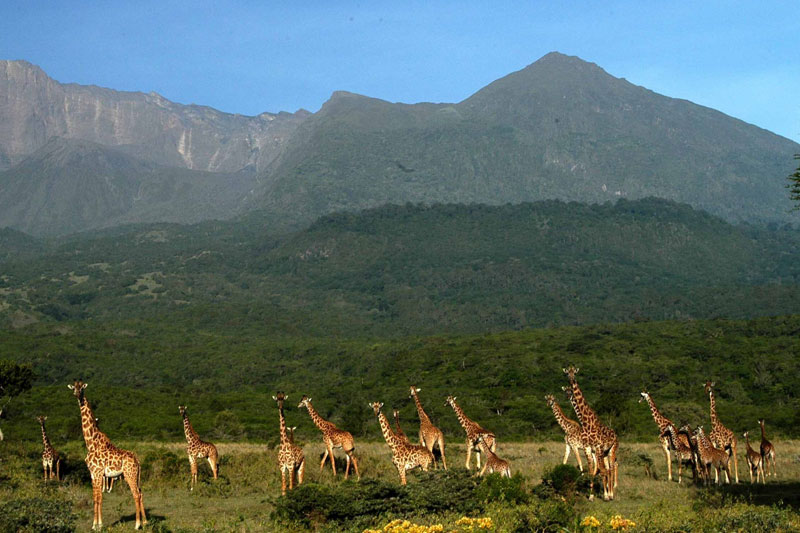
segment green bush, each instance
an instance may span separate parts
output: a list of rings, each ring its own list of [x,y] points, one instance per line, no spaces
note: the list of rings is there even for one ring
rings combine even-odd
[[[0,531],[27,533],[63,533],[75,531],[75,516],[72,512],[70,502],[38,498],[13,500],[0,504]]]
[[[578,496],[590,494],[591,482],[590,477],[582,474],[578,469],[571,465],[565,464],[559,464],[550,469],[546,470],[543,475],[542,482],[534,491],[539,497],[545,499],[555,495],[561,496],[568,501],[573,502]]]
[[[568,526],[576,521],[577,513],[573,506],[569,502],[558,499],[547,499],[538,501],[528,505],[518,507],[516,515],[516,525],[513,530],[515,533],[540,532],[557,532],[566,531]]]
[[[496,473],[493,473],[482,478],[481,482],[477,489],[476,495],[481,501],[490,502],[497,501],[516,504],[525,503],[529,502],[529,494],[524,488],[524,477],[518,473],[511,478],[503,477]]]

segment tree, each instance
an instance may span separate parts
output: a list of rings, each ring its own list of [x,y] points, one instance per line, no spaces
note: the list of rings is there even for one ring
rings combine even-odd
[[[795,203],[793,210],[797,210],[800,209],[800,164],[796,171],[792,174],[786,178],[791,182],[786,186],[790,191],[790,199],[794,201]],[[800,161],[800,154],[795,154],[794,159]]]
[[[2,404],[0,404],[0,417],[12,398],[30,389],[31,389],[34,376],[33,368],[28,364],[21,365],[9,360],[0,360],[0,400],[2,400]],[[0,440],[3,440],[3,434],[0,430]]]

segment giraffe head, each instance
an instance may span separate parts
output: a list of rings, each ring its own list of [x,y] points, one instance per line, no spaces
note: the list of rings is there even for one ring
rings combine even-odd
[[[302,407],[308,408],[311,403],[311,398],[306,395],[303,395],[298,405],[298,408],[304,408]],[[276,400],[277,402],[277,397]]]
[[[548,394],[544,397],[546,401],[548,406],[551,407],[555,404],[556,400],[554,396],[552,394]]]
[[[703,438],[704,436],[704,430],[702,425],[700,425],[694,430],[694,434],[696,437]]]
[[[45,424],[43,423],[47,420],[47,416],[43,416],[41,415],[36,417],[37,421],[39,421],[40,424]]]
[[[393,409],[393,417],[395,418],[399,418],[400,413],[398,409]]]
[[[444,406],[448,406],[449,405],[455,409],[456,405],[456,401],[457,397],[450,395],[447,396]]]
[[[565,386],[562,386],[562,390],[570,401],[573,399],[574,394],[573,390],[569,387]]]
[[[380,412],[384,404],[381,402],[373,402],[368,405],[373,409],[375,415],[378,416],[380,415]]]
[[[571,364],[568,368],[564,368],[562,369],[563,371],[567,376],[570,382],[570,383],[574,383],[575,379],[575,375],[579,370],[580,369],[572,365]]]
[[[73,391],[73,395],[82,403],[84,399],[84,391],[88,384],[83,382],[79,380],[75,380],[72,384],[68,384],[67,387]]]
[[[422,391],[421,390],[421,389],[413,385],[411,385],[410,388],[410,397],[412,398],[416,396],[418,392]]]
[[[742,436],[746,439],[750,438],[749,437],[749,432],[747,431],[745,431]]]
[[[649,401],[649,393],[646,391],[642,391],[640,394],[639,402],[640,404],[643,400],[648,401]]]
[[[279,408],[282,409],[285,400],[288,400],[288,395],[285,394],[281,391],[277,391],[276,393],[277,394],[272,396],[273,400],[275,400],[276,401]]]
[[[765,419],[761,418],[757,420],[759,424],[763,429],[765,423]]]
[[[704,388],[706,394],[711,394],[713,391],[713,387],[715,386],[715,382],[710,381],[706,381]]]
[[[183,417],[181,418],[186,418],[187,407],[185,406],[181,406],[179,405],[178,407],[180,414]]]

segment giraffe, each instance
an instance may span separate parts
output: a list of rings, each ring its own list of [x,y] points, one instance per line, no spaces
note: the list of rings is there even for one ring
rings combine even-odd
[[[87,384],[80,381],[76,381],[69,386],[78,401],[81,415],[82,430],[87,450],[85,461],[91,475],[93,491],[93,524],[92,529],[102,529],[102,504],[103,494],[102,489],[104,476],[116,477],[122,472],[130,488],[134,502],[136,519],[135,529],[139,529],[142,525],[147,523],[140,480],[141,469],[138,459],[133,452],[117,448],[109,440],[97,427],[93,413],[84,392]]]
[[[767,475],[770,475],[770,464],[772,468],[772,473],[771,475],[777,477],[777,474],[775,468],[775,449],[773,444],[766,438],[765,429],[765,419],[759,419],[759,423],[761,430],[761,436],[762,438],[760,446],[760,453],[762,457],[762,462]]]
[[[763,458],[761,454],[752,449],[749,442],[749,432],[745,431],[743,434],[746,444],[746,459],[748,464],[751,483],[753,483],[753,472],[756,471],[756,482],[760,481],[765,484],[763,462]]]
[[[287,427],[287,435],[289,440],[293,445],[295,441],[294,438],[294,434],[297,428],[297,426]]]
[[[55,479],[60,481],[60,458],[58,453],[51,444],[45,430],[45,422],[48,416],[38,416],[37,419],[39,422],[41,427],[43,443],[42,461],[45,483],[49,479]]]
[[[438,446],[441,456],[442,464],[445,470],[447,469],[445,455],[445,446],[443,432],[433,424],[421,405],[418,395],[421,389],[413,385],[410,388],[410,395],[414,400],[420,422],[419,437],[420,444],[424,446],[432,453],[435,446]],[[434,466],[436,464],[434,455]]]
[[[650,395],[647,391],[641,391],[639,402],[646,400],[650,408],[653,418],[659,429],[659,437],[664,454],[666,459],[668,472],[668,480],[672,482],[672,467],[671,450],[675,450],[678,457],[678,483],[681,483],[682,473],[682,456],[680,449],[686,450],[690,449],[687,436],[683,434],[668,431],[670,427],[675,428],[671,420],[661,414]]]
[[[677,431],[677,435],[684,435],[688,440],[694,464],[698,473],[698,479],[694,480],[699,483],[701,481],[707,484],[709,477],[707,466],[701,459],[697,439],[691,428],[688,424],[683,424]],[[670,432],[672,431],[668,428]]]
[[[446,398],[445,404],[452,407],[457,417],[460,424],[466,433],[466,459],[465,466],[468,471],[470,467],[471,452],[475,451],[477,468],[481,468],[481,461],[480,456],[481,450],[478,439],[480,435],[485,434],[484,445],[494,452],[496,451],[496,436],[491,432],[483,428],[478,424],[467,417],[461,408],[456,402],[457,397],[451,395]]]
[[[407,485],[406,472],[418,466],[427,472],[433,461],[433,454],[423,446],[414,445],[407,441],[402,439],[394,433],[388,419],[382,412],[383,403],[375,402],[368,404],[373,410],[378,419],[379,424],[384,438],[392,452],[392,461],[396,468],[400,477],[401,485]]]
[[[733,458],[734,468],[735,482],[739,483],[738,472],[738,458],[736,452],[737,443],[734,433],[723,425],[717,417],[715,396],[713,390],[715,383],[708,380],[705,385],[705,392],[709,395],[710,405],[710,415],[712,426],[711,432],[708,434],[708,438],[714,447],[725,450]]]
[[[393,411],[393,417],[395,421],[395,433],[397,437],[406,442],[410,444],[410,441],[403,431],[400,425],[399,416],[399,410],[395,409]]]
[[[580,439],[581,433],[581,428],[580,423],[565,416],[560,406],[553,395],[549,394],[545,396],[546,402],[551,408],[558,424],[565,433],[565,453],[562,465],[566,464],[571,451],[573,452],[577,460],[580,471],[583,472],[583,467],[579,452],[586,449]],[[587,458],[588,465],[591,465],[591,459]]]
[[[479,475],[483,477],[488,468],[489,473],[498,473],[502,477],[511,477],[510,463],[506,460],[502,459],[493,452],[484,442],[487,436],[486,432],[478,435],[478,440],[479,444],[486,456],[486,460],[484,465],[479,474]]]
[[[716,484],[721,484],[721,478],[720,471],[724,471],[725,475],[725,482],[730,484],[731,475],[730,462],[730,458],[728,454],[725,450],[715,447],[708,437],[706,437],[702,426],[698,426],[695,430],[693,434],[695,438],[700,460],[707,471],[706,484],[710,483],[710,468],[714,468]]]
[[[291,428],[291,432],[287,431],[283,409],[284,401],[289,397],[279,390],[273,398],[277,403],[279,412],[280,426],[280,447],[278,457],[278,463],[281,473],[282,489],[282,495],[286,495],[286,478],[287,472],[289,477],[289,490],[293,490],[294,486],[294,477],[297,476],[297,486],[301,485],[303,481],[305,461],[302,449],[295,445],[293,441],[294,431],[295,427]]]
[[[614,500],[614,491],[618,482],[618,468],[616,455],[619,445],[619,441],[616,433],[601,422],[592,408],[587,404],[582,392],[574,376],[580,370],[573,365],[563,370],[569,379],[571,392],[570,400],[581,424],[581,440],[591,445],[587,450],[587,454],[592,453],[594,458],[592,471],[592,475],[596,475],[599,471],[603,480],[604,500]]]
[[[692,469],[693,480],[696,484],[698,480],[697,459],[696,450],[692,447],[690,430],[682,431],[677,429],[674,424],[670,424],[665,427],[665,432],[660,435],[661,438],[667,438],[671,449],[675,450],[679,465],[678,476],[678,483],[682,483],[682,469],[684,461],[689,463]]]
[[[107,475],[103,476],[103,482],[101,491],[111,493],[114,485],[114,481],[122,477],[122,473],[120,473],[116,476],[112,477]],[[97,439],[101,446],[105,446],[106,444],[110,444],[110,441],[106,435],[99,430],[99,418],[95,417],[95,424],[98,430]]]
[[[187,453],[190,466],[191,477],[190,484],[190,491],[192,491],[197,482],[198,472],[197,459],[207,459],[212,471],[214,479],[218,479],[218,452],[216,446],[212,443],[201,440],[189,421],[186,406],[178,406],[183,422],[185,436],[187,443]]]
[[[338,428],[332,423],[322,418],[314,408],[309,397],[304,394],[297,408],[306,407],[314,423],[323,434],[323,441],[326,447],[323,457],[320,464],[320,472],[322,472],[325,462],[329,456],[334,476],[336,476],[336,471],[335,460],[333,450],[336,448],[342,448],[346,455],[346,460],[345,479],[348,479],[351,461],[358,479],[360,480],[357,460],[354,454],[354,440],[351,433]]]

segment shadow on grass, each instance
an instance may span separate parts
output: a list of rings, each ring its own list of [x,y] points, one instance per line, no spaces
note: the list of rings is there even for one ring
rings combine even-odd
[[[800,482],[796,481],[772,481],[765,484],[756,484],[744,483],[724,485],[719,489],[726,499],[729,497],[736,501],[743,501],[758,505],[766,505],[781,504],[792,507],[795,511],[800,510]]]
[[[149,527],[151,527],[158,523],[165,523],[166,517],[162,515],[150,513],[145,508]],[[115,526],[119,524],[135,524],[135,513],[131,513],[131,514],[120,516],[120,518],[111,525]]]

